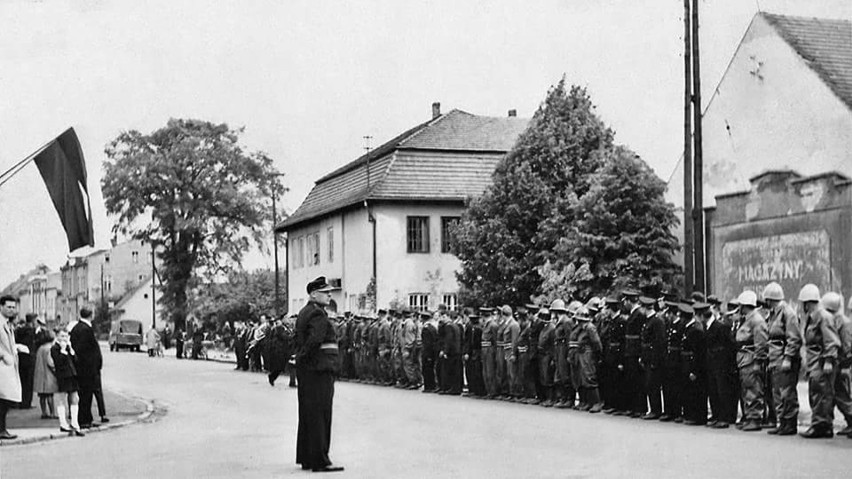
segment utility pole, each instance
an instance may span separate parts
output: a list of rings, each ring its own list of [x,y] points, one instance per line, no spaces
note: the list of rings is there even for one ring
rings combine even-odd
[[[151,241],[151,251],[152,273],[152,290],[151,294],[152,298],[152,328],[156,329],[156,277],[155,252],[155,247],[153,241]]]
[[[692,56],[693,102],[694,130],[693,134],[694,146],[694,154],[693,169],[694,177],[693,184],[694,200],[693,204],[694,234],[694,273],[695,277],[694,284],[696,290],[706,293],[705,264],[703,198],[703,160],[702,137],[702,114],[700,76],[699,43],[699,9],[698,0],[693,0],[692,7]]]
[[[280,315],[280,288],[279,269],[278,246],[278,241],[276,229],[277,223],[277,214],[276,195],[275,184],[272,190],[272,217],[274,264],[274,279],[275,295],[274,299],[275,313],[277,319]],[[285,175],[282,173],[276,173],[271,175],[275,178]]]
[[[691,52],[690,0],[684,0],[684,129],[683,174],[684,196],[684,213],[683,217],[684,235],[684,292],[688,297],[693,291],[694,274],[693,270],[694,258],[693,254],[694,248],[693,194],[692,185],[693,178],[692,163],[691,104],[692,106]]]

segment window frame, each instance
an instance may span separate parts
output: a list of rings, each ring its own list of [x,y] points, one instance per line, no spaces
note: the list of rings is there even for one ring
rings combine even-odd
[[[406,252],[412,254],[428,254],[430,251],[430,216],[412,215],[406,217]],[[420,226],[419,233],[420,238],[416,238],[412,234],[418,231],[413,221],[418,221]],[[420,249],[417,248],[418,239],[420,244]]]
[[[461,216],[441,216],[441,252],[447,254],[451,254],[449,228],[448,228],[451,224],[460,222]]]

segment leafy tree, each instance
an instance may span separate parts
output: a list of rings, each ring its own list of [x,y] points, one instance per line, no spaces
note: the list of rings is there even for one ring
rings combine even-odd
[[[549,93],[514,147],[498,165],[493,176],[493,184],[479,197],[470,202],[460,221],[453,229],[453,252],[461,259],[462,269],[457,275],[462,287],[460,294],[463,305],[522,303],[541,292],[541,279],[538,268],[548,260],[556,243],[556,236],[541,228],[560,206],[570,204],[570,195],[583,195],[588,189],[588,176],[600,166],[601,151],[611,148],[614,134],[596,115],[590,98],[584,88],[574,86],[566,90],[564,77]]]
[[[271,214],[269,203],[273,190],[278,196],[285,191],[275,177],[272,160],[263,154],[244,151],[237,141],[243,129],[233,130],[226,125],[196,120],[170,119],[166,126],[146,135],[134,130],[122,133],[106,146],[105,174],[102,183],[107,213],[118,217],[113,231],[154,243],[161,261],[160,274],[163,281],[161,302],[167,309],[176,328],[184,328],[187,311],[187,288],[195,274],[212,275],[232,270],[253,242],[264,249],[263,239],[270,232]]]
[[[249,272],[240,270],[229,273],[226,282],[200,284],[191,288],[188,301],[188,309],[194,316],[199,317],[206,328],[217,329],[227,322],[232,328],[235,321],[247,321],[257,319],[263,314],[275,314],[274,281],[274,272],[269,269],[262,269]],[[286,304],[286,298],[281,298],[280,304]]]
[[[671,231],[677,220],[673,205],[664,201],[666,185],[636,154],[624,147],[616,147],[606,152],[600,169],[589,176],[589,188],[582,196],[570,195],[568,207],[558,211],[547,223],[562,226],[552,259],[539,269],[544,281],[544,292],[560,294],[564,297],[575,295],[583,298],[627,286],[660,289],[664,285],[672,285],[679,270],[672,260],[672,254],[680,247]]]

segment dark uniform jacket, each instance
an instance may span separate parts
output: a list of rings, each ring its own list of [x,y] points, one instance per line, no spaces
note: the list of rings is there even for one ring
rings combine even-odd
[[[452,357],[459,356],[461,353],[462,339],[460,326],[451,322],[449,322],[443,326],[443,331],[444,333],[442,338],[441,351],[448,357]]]
[[[102,357],[99,345],[95,337],[94,330],[81,319],[72,329],[70,333],[70,342],[76,354],[76,370],[79,377],[92,377],[97,376],[102,368]]]
[[[439,346],[438,341],[438,332],[436,328],[433,324],[427,322],[423,326],[421,333],[422,347],[422,353],[423,357],[433,357],[437,356]]]
[[[653,369],[657,369],[663,366],[666,352],[666,327],[664,321],[659,314],[654,314],[648,317],[642,330],[641,337],[641,358],[644,367]]]
[[[706,329],[705,337],[707,348],[707,365],[709,369],[727,371],[736,369],[735,365],[736,345],[733,338],[730,333],[730,327],[725,323],[716,318]]]
[[[706,341],[704,328],[700,321],[693,318],[686,326],[684,330],[682,346],[683,368],[685,374],[694,374],[700,378],[706,370]]]
[[[610,318],[607,333],[607,343],[605,347],[604,362],[611,365],[616,365],[623,364],[624,360],[625,337],[626,329],[626,321],[622,313]]]
[[[641,335],[645,323],[646,315],[641,307],[636,307],[629,315],[625,327],[625,339],[624,354],[625,358],[639,358],[641,354]]]
[[[296,323],[295,342],[297,367],[315,371],[336,371],[338,363],[338,351],[336,347],[337,339],[333,322],[329,319],[323,307],[311,300],[299,313]],[[322,345],[336,345],[332,348],[322,346]]]

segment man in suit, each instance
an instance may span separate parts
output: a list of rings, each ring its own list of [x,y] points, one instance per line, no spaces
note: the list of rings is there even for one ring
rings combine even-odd
[[[16,435],[10,433],[6,428],[6,418],[8,410],[16,405],[21,399],[21,385],[18,367],[18,353],[23,347],[15,343],[15,336],[11,324],[17,316],[18,300],[11,296],[5,295],[0,298],[0,439],[16,439]]]
[[[300,311],[297,319],[295,340],[298,387],[299,420],[297,440],[297,454],[296,461],[303,469],[315,472],[329,472],[342,471],[344,467],[334,466],[328,456],[330,445],[334,383],[338,362],[338,345],[335,329],[325,310],[331,299],[330,293],[333,289],[322,276],[307,284],[307,291],[311,299]]]
[[[21,401],[18,407],[21,409],[28,409],[32,408],[33,387],[36,349],[35,344],[35,330],[34,323],[37,315],[32,313],[25,314],[25,321],[15,328],[15,339],[17,344],[24,345],[28,351],[27,353],[20,352],[18,356],[19,362],[19,372],[22,388],[22,396]]]
[[[79,386],[80,404],[78,419],[81,428],[85,429],[94,426],[91,410],[93,397],[96,391],[100,389],[101,380],[102,358],[100,348],[91,324],[92,311],[86,307],[80,309],[80,319],[70,332],[70,338],[72,347],[76,353],[76,366]]]
[[[423,392],[437,392],[437,386],[435,374],[436,368],[436,362],[438,358],[438,333],[437,326],[433,320],[432,312],[424,311],[419,314],[423,322],[423,327],[421,332],[422,348],[422,362]]]
[[[695,303],[691,306],[684,304],[678,305],[685,322],[682,344],[683,372],[683,413],[685,425],[703,425],[707,424],[706,362],[706,343],[704,325],[699,319],[703,315],[709,311],[710,305],[706,303]],[[694,317],[697,312],[698,318]]]

